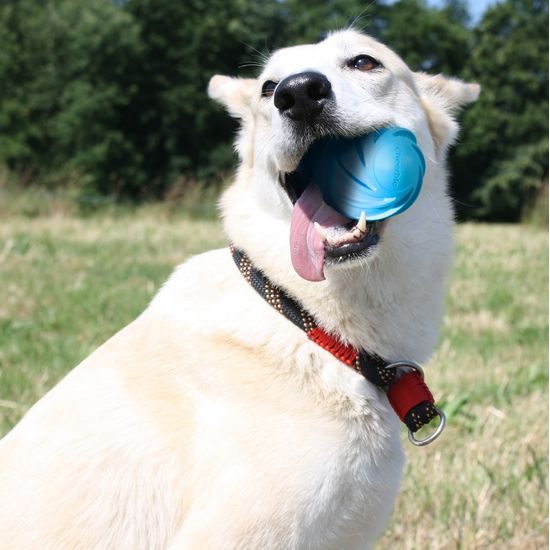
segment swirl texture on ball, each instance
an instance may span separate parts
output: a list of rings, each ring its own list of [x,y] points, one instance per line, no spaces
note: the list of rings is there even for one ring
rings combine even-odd
[[[320,190],[325,202],[341,214],[351,219],[358,219],[363,210],[368,221],[382,220],[402,212],[411,206],[420,192],[425,171],[425,160],[413,133],[407,129],[395,127],[386,127],[353,139],[337,138],[324,138],[313,144],[302,160],[297,171],[309,181],[313,180]]]

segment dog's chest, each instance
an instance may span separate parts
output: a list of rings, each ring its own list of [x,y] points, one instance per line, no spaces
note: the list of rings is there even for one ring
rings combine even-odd
[[[194,416],[191,461],[186,470],[193,472],[194,495],[192,509],[209,510],[201,520],[218,528],[209,535],[209,540],[219,535],[219,548],[365,548],[374,540],[389,518],[400,480],[403,457],[399,441],[399,423],[381,391],[316,344],[258,296],[230,265],[226,282],[220,280],[219,289],[230,286],[231,290],[217,296],[217,300],[201,301],[201,307],[172,308],[178,300],[192,306],[198,298],[186,289],[184,299],[176,299],[169,285],[153,304],[152,315],[162,314],[177,328],[178,356],[188,367],[178,370]],[[202,529],[188,519],[182,535]],[[219,259],[217,275],[224,262]],[[229,510],[233,520],[227,522]]]
[[[384,403],[375,408],[367,399],[363,412],[352,418],[335,413],[334,407],[350,408],[347,399],[327,401],[325,408],[321,403],[308,400],[296,401],[298,393],[290,388],[275,403],[272,399],[274,391],[266,391],[263,403],[201,398],[197,400],[199,422],[193,447],[209,482],[204,488],[204,494],[214,495],[222,518],[226,506],[240,511],[235,521],[224,525],[225,540],[240,541],[235,547],[295,548],[343,548],[366,547],[386,522],[391,511],[401,475],[402,457],[398,435],[392,418],[385,418]],[[209,478],[212,472],[218,472],[214,479]]]

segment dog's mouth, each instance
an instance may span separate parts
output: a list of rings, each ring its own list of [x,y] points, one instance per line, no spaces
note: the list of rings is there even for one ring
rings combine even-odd
[[[306,280],[319,281],[325,279],[325,266],[332,264],[341,264],[366,258],[379,243],[383,222],[367,222],[363,214],[358,220],[346,218],[324,202],[319,190],[313,181],[307,181],[298,171],[287,173],[280,173],[279,180],[293,205],[291,220],[290,239],[291,257],[293,265],[298,274]]]

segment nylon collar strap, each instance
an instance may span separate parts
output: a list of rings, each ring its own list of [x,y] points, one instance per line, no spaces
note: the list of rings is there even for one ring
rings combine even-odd
[[[438,437],[444,428],[445,418],[443,412],[434,406],[434,399],[423,379],[422,369],[415,362],[403,361],[391,363],[374,354],[362,349],[359,350],[342,342],[336,337],[324,331],[304,308],[284,291],[273,284],[262,271],[254,267],[250,260],[243,251],[230,246],[233,259],[240,272],[252,287],[273,307],[295,325],[306,333],[307,337],[348,366],[363,375],[366,379],[386,392],[390,403],[396,413],[409,429],[409,440],[416,445],[426,445]],[[424,439],[416,439],[413,434],[437,416],[440,417],[439,427],[432,434]],[[397,370],[403,367],[413,369],[398,377]]]

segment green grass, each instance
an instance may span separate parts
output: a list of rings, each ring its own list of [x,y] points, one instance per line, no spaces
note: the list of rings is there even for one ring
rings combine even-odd
[[[0,220],[0,286],[3,296],[0,306],[0,434],[10,428],[31,404],[92,350],[139,314],[175,266],[188,256],[225,243],[217,221],[194,219],[187,214],[172,214],[162,207],[154,205],[129,212],[126,208],[83,218],[61,215],[50,217],[9,216]]]
[[[548,539],[547,458],[548,314],[548,241],[546,231],[534,226],[465,225],[459,227],[456,265],[449,286],[447,314],[439,348],[426,370],[430,386],[449,416],[449,428],[435,445],[417,449],[405,443],[408,460],[403,486],[390,527],[378,546],[383,549],[546,548]],[[27,201],[19,197],[20,204],[0,210],[0,282],[3,298],[0,304],[0,434],[12,427],[30,405],[88,353],[142,311],[174,266],[190,255],[225,243],[217,221],[201,219],[188,210],[156,205],[137,209],[110,207],[85,217],[61,203],[53,207],[34,197]]]

